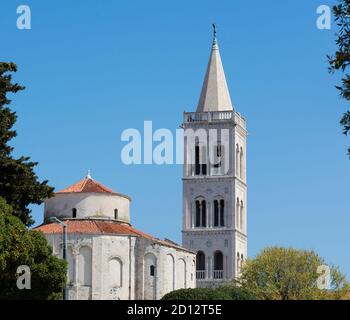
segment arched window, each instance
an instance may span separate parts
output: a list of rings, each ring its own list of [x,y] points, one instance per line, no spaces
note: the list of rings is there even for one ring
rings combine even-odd
[[[196,261],[196,270],[201,270],[199,271],[205,270],[205,255],[202,251],[198,251]]]
[[[114,219],[116,219],[117,221],[118,217],[118,209],[114,209]]]
[[[200,227],[201,223],[200,224],[201,210],[200,202],[198,199],[195,203],[195,225],[196,227]]]
[[[225,202],[222,198],[220,201],[220,226],[223,227],[224,225],[224,220],[225,206]]]
[[[196,145],[195,148],[195,175],[199,175],[201,174],[200,161],[200,149],[199,145]]]
[[[195,226],[198,227],[206,227],[206,201],[204,200],[196,200],[195,205]]]
[[[203,199],[201,204],[202,214],[202,221],[201,225],[202,227],[206,227],[206,201],[204,200]]]
[[[156,286],[157,260],[156,256],[152,253],[146,253],[144,257],[144,269],[143,286],[144,290],[143,291],[143,299],[148,300],[152,300],[156,298]]]
[[[152,265],[150,267],[150,276],[155,276],[155,267],[156,266]]]
[[[214,279],[222,279],[223,277],[223,255],[221,251],[216,251],[214,254]]]
[[[78,209],[74,208],[72,210],[72,217],[75,218],[77,217],[77,210]]]
[[[240,160],[240,152],[238,144],[236,144],[236,176],[239,176]]]
[[[240,206],[240,229],[243,229],[243,224],[244,208],[243,201],[241,201]]]
[[[78,266],[78,279],[79,283],[83,286],[91,286],[92,282],[92,250],[91,248],[87,246],[82,246],[79,251]]]
[[[166,270],[167,275],[164,280],[164,285],[163,290],[164,288],[164,293],[167,293],[174,290],[175,288],[175,260],[173,255],[171,254],[167,254],[166,257]]]
[[[239,160],[240,165],[239,167],[240,173],[240,178],[243,179],[244,177],[243,166],[244,162],[243,157],[243,149],[241,146],[240,151],[240,162]]]
[[[176,268],[176,289],[179,289],[186,288],[186,263],[184,259],[180,258],[178,261]]]
[[[196,258],[196,275],[197,279],[204,279],[205,277],[205,255],[202,251],[198,251]]]
[[[215,227],[222,226],[220,227],[224,226],[224,224],[225,202],[222,198],[221,200],[214,200],[214,225]]]
[[[243,254],[241,254],[241,258],[240,260],[241,266],[240,264],[240,269],[242,272],[242,268],[244,263],[244,259]]]
[[[195,153],[195,175],[206,175],[207,173],[206,154],[206,149],[205,145],[201,145],[198,138],[196,138]]]
[[[113,258],[109,260],[109,280],[113,287],[122,287],[122,271],[123,267],[122,262],[119,258]]]
[[[218,200],[214,200],[214,225],[216,228],[219,224],[219,204]]]
[[[240,221],[240,207],[239,198],[237,198],[236,203],[236,228],[239,229],[240,227],[239,223]]]

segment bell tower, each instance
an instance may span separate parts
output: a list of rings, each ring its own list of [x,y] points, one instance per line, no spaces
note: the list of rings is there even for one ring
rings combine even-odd
[[[235,109],[231,100],[221,59],[214,24],[214,37],[209,60],[196,112],[185,112],[182,126],[184,130],[183,202],[183,228],[182,232],[183,246],[197,253],[196,268],[197,287],[207,287],[216,286],[225,281],[231,280],[239,276],[241,266],[247,255],[247,222],[246,145],[246,121]]]

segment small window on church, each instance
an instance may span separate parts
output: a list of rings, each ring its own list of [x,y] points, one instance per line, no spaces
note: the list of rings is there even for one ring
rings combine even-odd
[[[155,276],[155,267],[156,266],[152,265],[150,267],[150,276]]]
[[[77,210],[78,209],[74,208],[72,210],[72,217],[75,218],[76,218],[77,214]]]
[[[114,209],[114,219],[116,219],[117,221],[118,217],[118,209]]]

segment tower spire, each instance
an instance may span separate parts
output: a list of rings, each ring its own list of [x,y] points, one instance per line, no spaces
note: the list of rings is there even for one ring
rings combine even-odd
[[[217,36],[217,28],[215,24],[213,24],[213,42],[210,56],[204,81],[201,92],[200,97],[197,108],[197,112],[220,111],[232,111],[233,107],[230,96],[222,63],[218,45]]]

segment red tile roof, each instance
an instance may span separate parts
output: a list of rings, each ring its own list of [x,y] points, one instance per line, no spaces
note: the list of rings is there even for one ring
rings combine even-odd
[[[56,191],[57,194],[72,193],[105,193],[122,196],[127,198],[130,199],[129,197],[113,191],[107,187],[98,182],[91,178],[87,177],[70,186],[64,189],[57,192]]]
[[[63,221],[67,224],[67,233],[70,234],[74,233],[77,234],[103,234],[126,235],[131,235],[144,238],[158,243],[167,246],[186,251],[190,251],[174,243],[165,240],[161,240],[136,229],[127,224],[125,224],[113,221],[99,220],[81,220],[76,219],[72,220],[67,220]],[[62,227],[55,223],[51,223],[47,224],[43,224],[33,229],[36,231],[41,231],[46,234],[53,234],[62,233]]]

